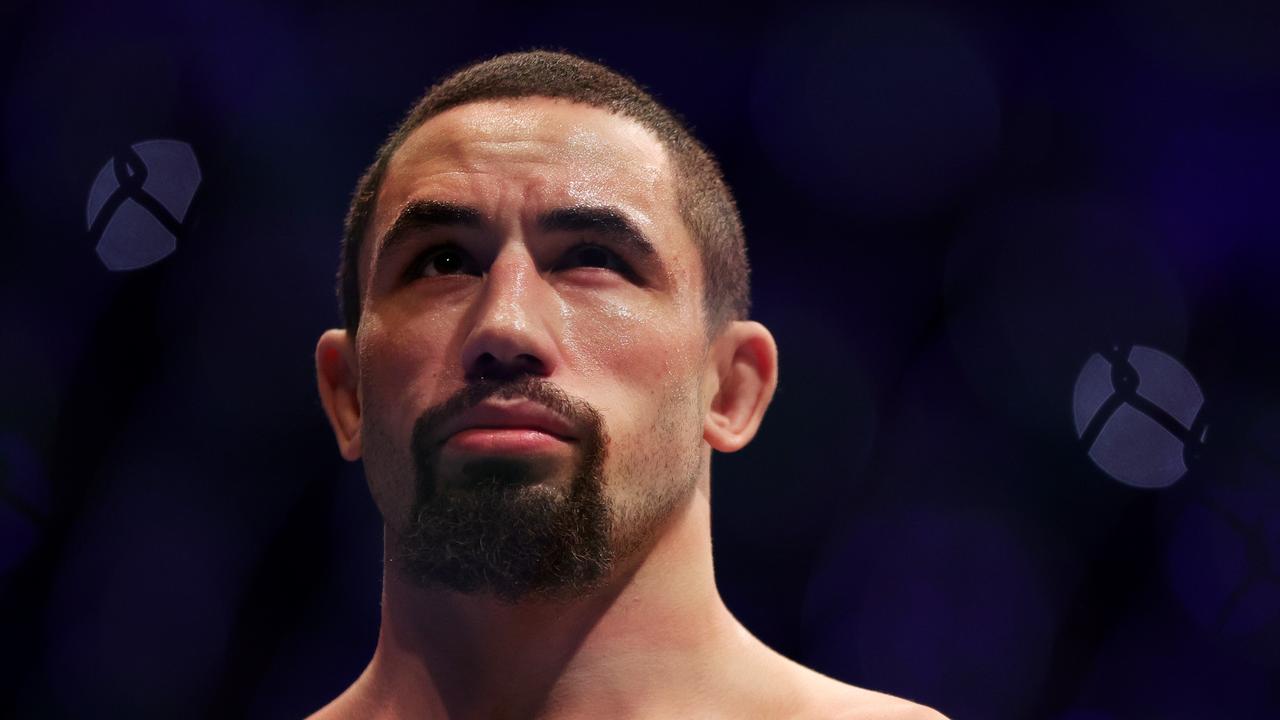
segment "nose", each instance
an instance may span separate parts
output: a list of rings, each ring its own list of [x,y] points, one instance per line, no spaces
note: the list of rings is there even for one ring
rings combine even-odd
[[[466,380],[495,379],[512,379],[527,374],[545,377],[554,372],[557,363],[554,330],[553,301],[531,257],[520,245],[508,245],[494,261],[484,279],[484,286],[473,310],[471,327],[462,347],[462,359]]]

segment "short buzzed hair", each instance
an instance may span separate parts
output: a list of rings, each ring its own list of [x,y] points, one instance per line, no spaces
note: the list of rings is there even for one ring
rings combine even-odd
[[[414,130],[431,118],[451,108],[478,101],[532,97],[560,98],[603,109],[630,118],[654,133],[673,161],[679,213],[701,254],[704,286],[703,304],[708,339],[712,339],[732,320],[747,319],[750,308],[749,268],[740,213],[715,158],[689,131],[680,119],[630,79],[600,64],[563,52],[533,51],[501,55],[460,69],[430,88],[380,147],[374,161],[359,180],[345,222],[337,289],[340,310],[348,333],[355,337],[361,314],[361,286],[358,278],[361,249],[391,157]]]

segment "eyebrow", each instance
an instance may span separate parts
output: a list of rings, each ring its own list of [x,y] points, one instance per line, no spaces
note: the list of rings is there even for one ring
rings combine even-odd
[[[546,232],[563,231],[574,232],[595,231],[612,237],[640,255],[650,257],[658,255],[654,245],[620,210],[609,206],[570,206],[549,211],[539,218],[539,228]]]
[[[575,232],[592,231],[607,235],[644,257],[655,257],[657,253],[655,246],[619,209],[609,206],[572,206],[550,210],[538,219],[538,227],[545,232]],[[379,244],[378,257],[386,256],[409,239],[413,230],[426,230],[440,228],[458,228],[479,229],[485,224],[482,214],[474,208],[436,200],[416,200],[405,205],[383,236]]]
[[[407,204],[399,213],[389,229],[384,233],[378,247],[378,257],[384,256],[406,241],[411,236],[409,231],[451,227],[480,228],[483,224],[483,218],[479,211],[473,208],[435,200],[416,200]]]

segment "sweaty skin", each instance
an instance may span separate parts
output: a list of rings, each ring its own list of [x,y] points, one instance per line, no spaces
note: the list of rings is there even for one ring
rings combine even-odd
[[[777,348],[767,328],[753,321],[733,322],[710,343],[706,338],[700,256],[677,211],[673,170],[663,145],[643,126],[605,110],[561,100],[531,98],[473,103],[448,110],[416,129],[392,158],[362,250],[360,278],[364,301],[357,338],[339,329],[326,331],[315,349],[320,394],[344,458],[363,461],[371,491],[385,521],[384,546],[391,549],[408,526],[416,486],[409,440],[416,419],[463,388],[482,362],[533,373],[599,411],[609,434],[603,488],[615,522],[612,545],[626,549],[601,589],[569,601],[501,603],[492,596],[421,587],[385,560],[381,629],[373,660],[346,692],[311,717],[325,720],[344,718],[940,718],[936,712],[903,700],[840,683],[784,658],[752,636],[724,606],[714,582],[710,532],[710,451],[735,452],[753,439],[777,385]],[[566,206],[615,208],[654,246],[653,255],[601,239],[629,269],[577,261],[573,248],[581,233],[542,230],[538,217]],[[385,252],[380,242],[406,205],[427,200],[475,209],[480,225],[416,231]],[[562,493],[574,461],[572,444],[544,451],[538,490]],[[408,273],[424,249],[449,241],[464,252],[461,272]],[[442,455],[440,475],[456,481],[462,459]]]

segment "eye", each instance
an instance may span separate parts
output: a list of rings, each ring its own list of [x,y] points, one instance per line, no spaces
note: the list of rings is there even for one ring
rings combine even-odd
[[[470,270],[477,274],[468,255],[459,248],[451,244],[446,244],[428,250],[418,256],[409,268],[409,279],[459,274]]]
[[[582,243],[570,249],[566,254],[561,266],[574,264],[586,267],[609,269],[624,275],[631,275],[631,269],[624,260],[611,250],[603,246],[590,243]]]

